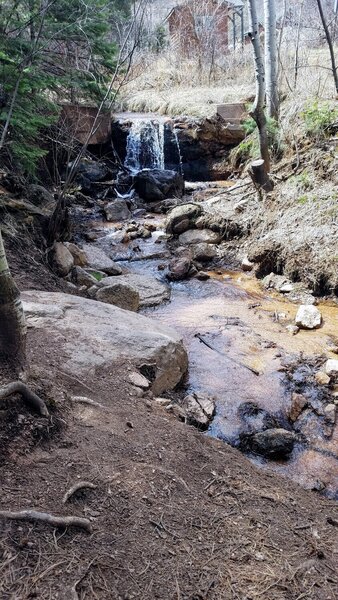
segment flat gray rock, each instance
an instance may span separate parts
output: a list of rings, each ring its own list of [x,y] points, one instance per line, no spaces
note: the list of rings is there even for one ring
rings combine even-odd
[[[104,286],[112,284],[120,283],[131,287],[138,291],[140,298],[140,308],[144,308],[158,305],[165,301],[169,300],[171,292],[169,286],[152,277],[141,274],[130,273],[130,274],[121,275],[116,277],[108,277],[101,281],[101,286]]]
[[[57,345],[62,370],[79,377],[90,374],[95,376],[96,367],[111,369],[116,362],[130,361],[137,367],[150,364],[154,369],[154,380],[151,386],[152,391],[157,395],[176,386],[186,372],[188,365],[187,354],[179,334],[170,328],[144,316],[93,300],[60,293],[33,291],[22,292],[22,298],[27,319],[28,326],[34,329],[43,330],[50,340],[50,347],[53,351]]]
[[[102,271],[110,275],[117,275],[122,273],[121,267],[114,262],[102,249],[92,244],[86,244],[82,246],[85,253],[88,265],[90,267],[95,270]]]
[[[179,242],[182,244],[196,244],[201,243],[216,244],[221,241],[221,237],[219,233],[206,229],[192,229],[182,233],[179,237]]]

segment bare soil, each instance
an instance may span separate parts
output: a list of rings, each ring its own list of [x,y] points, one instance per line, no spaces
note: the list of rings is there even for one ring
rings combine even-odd
[[[5,599],[141,599],[294,599],[299,598],[331,600],[338,597],[338,505],[275,475],[261,472],[237,451],[177,421],[149,395],[139,398],[126,380],[127,364],[114,364],[109,371],[101,371],[81,382],[62,374],[63,357],[56,355],[40,331],[30,335],[28,340],[32,387],[46,400],[52,415],[49,422],[29,412],[19,399],[6,401],[0,413],[0,431],[3,459],[1,469],[1,510],[34,509],[60,515],[75,515],[90,518],[93,528],[92,535],[80,529],[56,530],[46,525],[1,519],[0,524],[0,598]],[[92,482],[97,488],[80,491],[64,505],[62,499],[68,489],[81,479]],[[103,407],[71,401],[72,395],[89,397]]]

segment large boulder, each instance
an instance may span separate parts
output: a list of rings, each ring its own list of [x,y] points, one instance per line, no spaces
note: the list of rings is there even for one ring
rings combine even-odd
[[[125,311],[117,307],[91,300],[65,294],[36,291],[29,291],[22,294],[27,321],[31,330],[40,331],[48,341],[51,352],[58,348],[58,356],[62,357],[62,370],[74,376],[81,377],[95,376],[96,369],[100,367],[100,377],[104,376],[102,369],[106,368],[107,376],[114,372],[114,365],[118,363],[121,370],[123,362],[129,361],[138,367],[148,364],[152,372],[152,390],[157,396],[167,389],[172,389],[179,383],[188,367],[187,354],[180,337],[173,329],[160,324],[157,320],[148,318],[133,312]]]
[[[198,205],[194,204],[183,204],[185,205],[178,206],[171,210],[167,217],[166,224],[166,233],[179,234],[183,233],[192,227],[193,222],[200,216],[202,212],[202,208]]]
[[[179,236],[179,242],[182,244],[196,244],[200,243],[215,244],[219,243],[221,241],[221,237],[219,233],[206,229],[192,229],[194,230],[189,230],[185,232]]]
[[[322,318],[321,314],[317,307],[313,305],[301,305],[298,310],[295,320],[297,326],[303,329],[309,329],[309,330],[321,327]]]
[[[176,197],[181,198],[184,193],[184,180],[182,176],[175,171],[156,169],[145,169],[136,174],[134,181],[135,190],[142,199],[146,202],[160,202],[167,198]]]
[[[128,219],[131,217],[131,213],[128,207],[126,200],[121,198],[117,198],[107,204],[104,210],[108,221],[123,221]]]
[[[140,304],[140,296],[137,290],[129,285],[115,281],[119,278],[113,277],[114,282],[99,289],[98,290],[95,296],[97,300],[106,303],[115,305],[125,310],[137,312]]]
[[[170,287],[151,276],[141,274],[131,273],[115,277],[108,277],[101,281],[101,286],[108,286],[117,283],[125,285],[135,290],[139,293],[140,301],[140,308],[144,308],[154,306],[170,299]]]
[[[73,257],[75,266],[79,266],[82,267],[86,265],[87,261],[85,253],[83,250],[73,243],[68,242],[64,242],[66,243],[64,244],[72,255]]]
[[[100,248],[91,244],[86,244],[82,247],[86,257],[87,263],[91,268],[98,271],[102,271],[110,275],[120,275],[122,271],[121,267],[108,257],[106,253]]]

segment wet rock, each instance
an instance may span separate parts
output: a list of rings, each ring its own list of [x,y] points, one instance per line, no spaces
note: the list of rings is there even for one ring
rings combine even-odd
[[[202,263],[211,261],[216,258],[218,254],[216,248],[212,244],[206,243],[197,243],[199,244],[194,244],[192,252],[193,256],[193,259],[202,262]]]
[[[182,402],[181,407],[184,411],[187,423],[196,427],[202,430],[206,430],[214,416],[216,408],[215,399],[207,394],[199,393],[192,393],[185,397]]]
[[[210,275],[206,272],[204,271],[200,271],[196,274],[195,278],[201,281],[205,281],[209,279],[210,279]]]
[[[128,286],[138,291],[140,303],[140,308],[155,306],[170,299],[171,290],[169,286],[150,276],[141,274],[132,273],[128,274],[122,275],[118,277],[107,277],[99,283],[104,287],[115,283],[119,283]]]
[[[143,375],[137,372],[133,372],[129,374],[128,378],[130,383],[136,387],[146,390],[150,388],[150,383],[147,378],[143,376]]]
[[[64,244],[72,255],[74,260],[74,265],[82,267],[86,265],[87,261],[85,253],[83,250],[73,243],[67,242],[64,243]]]
[[[189,230],[185,232],[179,236],[179,242],[182,244],[195,244],[202,243],[213,244],[217,244],[221,241],[221,237],[219,233],[206,229],[197,229],[193,230]]]
[[[104,210],[107,220],[111,222],[114,221],[123,221],[128,219],[131,217],[131,213],[128,207],[126,200],[121,198],[117,198],[108,204],[107,204]]]
[[[138,311],[140,304],[140,296],[138,291],[134,288],[124,283],[120,283],[116,282],[116,278],[114,278],[115,282],[99,288],[95,296],[98,301],[114,305],[125,310],[136,312]]]
[[[311,330],[312,329],[319,328],[321,324],[322,320],[321,314],[317,307],[310,305],[301,305],[298,310],[295,320],[296,325],[303,329]]]
[[[296,393],[292,393],[291,402],[291,404],[288,415],[291,422],[295,422],[297,420],[304,409],[308,404],[306,397],[301,394]]]
[[[134,181],[135,190],[142,199],[147,202],[160,202],[170,197],[182,198],[184,191],[184,180],[182,176],[175,171],[170,170],[152,169],[146,169],[141,171],[135,176]]]
[[[270,429],[254,434],[251,440],[251,447],[252,451],[267,458],[287,458],[293,450],[297,437],[295,433],[281,428]]]
[[[72,255],[68,249],[64,244],[60,242],[56,242],[53,247],[52,255],[52,259],[56,269],[58,275],[62,277],[68,276],[66,275],[70,272],[74,265],[74,260]]]
[[[88,265],[95,270],[102,271],[110,275],[120,275],[122,271],[121,267],[108,257],[106,253],[100,248],[96,246],[90,244],[86,244],[83,246],[83,250],[85,253]]]
[[[201,213],[202,209],[199,205],[191,204],[186,204],[179,206],[175,207],[169,214],[167,218],[166,225],[166,232],[173,234],[179,234],[183,233],[189,229],[192,225],[194,221]]]
[[[87,288],[89,288],[97,284],[97,279],[87,272],[81,267],[77,266],[76,266],[72,269],[71,273],[72,281],[78,285],[83,286]]]
[[[183,256],[182,258],[174,259],[169,263],[169,271],[167,275],[168,279],[174,281],[178,281],[183,280],[189,277],[189,273],[191,265],[191,259]]]
[[[248,401],[241,404],[238,409],[238,415],[245,425],[246,432],[258,432],[264,429],[276,428],[279,425],[278,422],[272,414],[258,406],[257,404],[250,401]]]
[[[58,347],[63,360],[62,369],[73,376],[86,377],[91,373],[95,379],[95,369],[100,368],[100,375],[105,377],[108,385],[110,380],[114,380],[114,364],[118,364],[121,371],[123,362],[130,361],[135,367],[141,365],[151,365],[152,375],[151,389],[157,397],[167,390],[172,389],[179,383],[188,367],[187,354],[180,336],[172,329],[154,320],[133,312],[124,311],[116,306],[101,303],[90,299],[59,293],[30,291],[21,293],[25,310],[28,302],[36,316],[33,318],[27,317],[28,325],[36,329],[35,334],[38,341],[39,328],[43,328],[43,335],[58,336]],[[55,318],[50,316],[46,318],[41,316],[45,311],[58,309],[58,314]]]
[[[241,263],[241,267],[244,272],[249,272],[253,270],[254,264],[246,257],[244,257]]]
[[[82,179],[82,178],[86,179],[90,182],[98,182],[105,181],[111,178],[112,173],[108,167],[102,162],[91,161],[86,159],[86,160],[81,161],[77,168],[77,178]]]
[[[326,373],[322,371],[318,371],[315,375],[315,381],[320,385],[328,385],[330,382],[330,376]]]

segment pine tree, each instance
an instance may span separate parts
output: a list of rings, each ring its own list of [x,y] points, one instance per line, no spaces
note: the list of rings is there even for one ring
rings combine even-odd
[[[104,95],[104,86],[116,66],[117,46],[111,38],[112,22],[127,15],[128,2],[120,0],[3,0],[0,8],[0,159],[31,175],[35,173],[38,162],[46,153],[42,140],[44,130],[57,120],[59,111],[58,101],[100,101]]]

